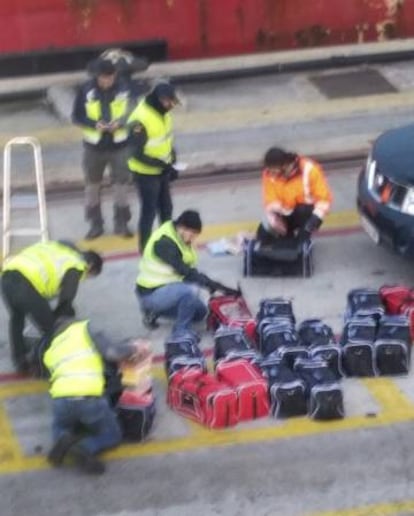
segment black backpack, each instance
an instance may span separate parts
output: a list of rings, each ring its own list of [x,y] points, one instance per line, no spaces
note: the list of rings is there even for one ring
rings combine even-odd
[[[294,369],[301,377],[305,382],[309,399],[308,406],[308,414],[312,419],[321,420],[342,419],[344,415],[343,393],[340,384],[326,362],[318,359],[304,359],[298,358],[295,362]]]

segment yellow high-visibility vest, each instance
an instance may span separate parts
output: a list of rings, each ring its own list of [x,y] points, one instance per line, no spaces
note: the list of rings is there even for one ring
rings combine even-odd
[[[47,299],[50,299],[58,295],[60,288],[61,282],[66,272],[70,269],[75,269],[84,275],[87,270],[87,263],[81,254],[73,249],[56,241],[50,241],[43,243],[37,243],[23,250],[16,255],[8,259],[3,266],[3,272],[8,271],[18,271],[28,280],[38,293]]]
[[[159,159],[170,165],[172,161],[173,140],[172,129],[172,119],[169,113],[162,115],[149,105],[144,98],[131,114],[128,120],[128,125],[138,121],[144,126],[147,134],[147,141],[144,148],[144,154],[150,157]],[[149,175],[160,175],[163,168],[150,166],[141,162],[136,157],[131,157],[128,161],[129,168],[132,172]]]
[[[99,396],[103,395],[105,385],[103,360],[100,354],[96,349],[88,331],[88,321],[82,321],[73,323],[55,337],[43,357],[43,361],[50,373],[50,394],[53,398],[83,396]]]
[[[129,104],[129,97],[127,91],[122,91],[116,95],[114,99],[110,104],[110,112],[111,120],[118,120],[125,116],[126,116]],[[102,108],[100,99],[91,98],[85,102],[85,108],[87,116],[92,120],[97,122],[102,119]],[[83,137],[86,142],[96,145],[101,140],[103,132],[97,129],[84,126],[83,129]],[[125,127],[121,127],[115,131],[112,135],[114,143],[120,143],[126,141],[128,137],[128,129]]]
[[[168,221],[163,224],[152,234],[145,247],[144,252],[139,264],[139,271],[136,282],[140,286],[147,288],[156,288],[174,282],[182,281],[183,277],[176,272],[171,266],[161,260],[154,252],[154,246],[157,241],[164,236],[170,238],[177,246],[182,254],[182,258],[185,264],[191,267],[195,267],[197,263],[197,256],[196,252],[191,245],[185,244],[179,236],[172,222]]]

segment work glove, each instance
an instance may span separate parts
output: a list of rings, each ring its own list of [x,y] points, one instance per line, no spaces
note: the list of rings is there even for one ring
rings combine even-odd
[[[72,305],[64,304],[60,305],[58,305],[54,310],[53,312],[56,319],[60,317],[75,317],[76,313],[75,314],[75,310]]]
[[[225,295],[240,297],[241,293],[240,290],[238,290],[227,287],[219,282],[211,281],[208,286],[208,288],[211,294],[212,294],[217,291],[221,292]]]
[[[304,242],[310,239],[312,233],[318,229],[321,225],[322,221],[317,215],[313,214],[312,214],[303,227],[299,229],[298,236],[299,241]]]
[[[178,177],[179,174],[177,169],[176,169],[171,165],[167,165],[163,170],[163,172],[162,173],[168,177],[170,181],[175,181]]]

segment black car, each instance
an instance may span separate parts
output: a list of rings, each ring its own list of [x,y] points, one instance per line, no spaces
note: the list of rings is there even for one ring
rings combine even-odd
[[[358,184],[357,206],[361,217],[362,226],[375,243],[385,245],[402,255],[410,257],[414,256],[414,124],[384,132],[374,143],[366,164],[359,177]]]

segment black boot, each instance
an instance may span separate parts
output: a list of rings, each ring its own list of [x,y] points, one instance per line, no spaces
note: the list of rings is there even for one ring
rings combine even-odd
[[[131,214],[129,206],[114,206],[114,234],[122,236],[126,238],[132,238],[133,234],[128,227],[127,223],[131,218]]]
[[[102,475],[105,471],[105,464],[81,446],[76,444],[69,449],[68,453],[74,460],[76,465],[84,472],[88,474],[95,475]]]
[[[85,239],[88,240],[94,239],[102,235],[104,231],[103,228],[103,221],[100,204],[96,206],[88,207],[86,209],[86,219],[90,221],[91,225],[90,229],[85,236]]]
[[[47,458],[50,464],[56,467],[60,466],[62,464],[67,452],[76,442],[78,438],[71,434],[63,434],[53,445],[51,449],[48,454]]]

